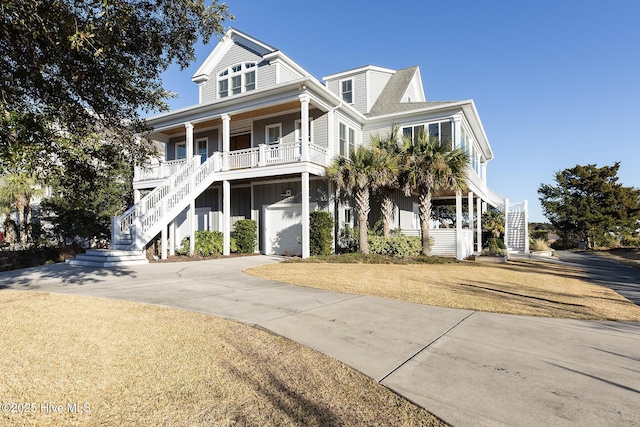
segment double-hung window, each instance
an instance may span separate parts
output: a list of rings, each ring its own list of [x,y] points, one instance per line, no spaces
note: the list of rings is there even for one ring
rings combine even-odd
[[[196,153],[201,156],[201,163],[205,163],[203,162],[206,161],[208,154],[208,138],[201,138],[196,140]]]
[[[353,104],[353,80],[349,79],[350,80],[344,80],[340,82],[341,88],[341,96],[342,100],[349,104]]]
[[[182,143],[177,143],[175,146],[176,159],[182,159],[186,158],[186,143],[184,142],[180,142]]]
[[[251,91],[256,89],[256,62],[248,62],[234,65],[222,71],[218,75],[218,98],[223,98],[229,96]]]
[[[350,150],[355,148],[355,130],[340,122],[339,127],[340,155],[347,157],[350,155]]]

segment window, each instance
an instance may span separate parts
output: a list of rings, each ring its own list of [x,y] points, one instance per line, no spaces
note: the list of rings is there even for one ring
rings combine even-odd
[[[186,158],[186,143],[184,142],[180,142],[182,143],[177,143],[175,146],[176,154],[175,158],[178,159],[182,159]]]
[[[231,94],[234,95],[249,91],[256,89],[256,62],[248,62],[246,63],[236,64],[222,71],[218,75],[218,98],[223,98],[229,96],[229,84],[231,87]]]
[[[201,163],[202,163],[207,160],[208,154],[208,138],[201,138],[196,140],[196,154],[201,156]]]
[[[340,151],[340,155],[347,157],[349,156],[350,150],[355,148],[355,130],[349,127],[342,123],[339,123],[339,135]]]
[[[407,126],[402,128],[403,136],[407,137],[413,140],[423,135],[426,130],[430,138],[436,138],[442,142],[447,142],[450,144],[452,136],[451,121],[442,121],[433,123],[413,125],[414,126]]]
[[[281,124],[274,125],[269,125],[265,127],[265,132],[266,140],[267,144],[271,145],[280,143],[281,135]]]
[[[352,81],[353,80],[345,80],[341,82],[341,96],[344,101],[350,104],[353,103]]]
[[[296,143],[297,142],[301,142],[301,120],[299,119],[295,121],[295,131],[294,135]],[[311,118],[310,117],[308,130],[309,132],[309,142],[312,142],[313,128],[313,119]]]

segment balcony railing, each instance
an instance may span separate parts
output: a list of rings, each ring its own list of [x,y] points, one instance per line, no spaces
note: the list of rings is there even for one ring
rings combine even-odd
[[[253,168],[298,162],[302,160],[302,145],[298,143],[268,145],[264,144],[251,148],[229,152],[227,156],[228,166],[230,170]],[[153,164],[146,168],[135,167],[134,181],[140,181],[162,179],[169,177],[187,164],[186,158]],[[324,148],[309,142],[309,161],[324,166],[328,164],[328,151]],[[218,171],[223,170],[224,160],[223,153],[217,152],[212,155],[217,158],[211,165]]]

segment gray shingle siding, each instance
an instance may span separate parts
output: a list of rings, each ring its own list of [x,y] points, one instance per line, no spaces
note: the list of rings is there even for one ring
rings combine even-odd
[[[387,73],[383,73],[375,71],[369,71],[368,104],[366,114],[371,109],[382,92],[384,88],[390,79],[391,75]]]
[[[295,80],[300,79],[302,76],[296,71],[287,65],[283,63],[280,63],[280,76],[278,84],[279,83],[284,83]]]

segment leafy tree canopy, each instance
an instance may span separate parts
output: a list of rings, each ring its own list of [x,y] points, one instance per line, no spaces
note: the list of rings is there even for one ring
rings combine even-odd
[[[66,147],[56,146],[55,137],[61,129],[78,138],[95,131],[108,132],[115,136],[114,143],[145,129],[140,113],[168,109],[165,100],[173,95],[163,88],[160,76],[172,62],[184,68],[195,59],[193,46],[200,36],[207,43],[212,36],[223,32],[223,21],[234,18],[228,13],[227,5],[214,1],[208,6],[201,0],[0,0],[0,157],[3,167],[16,167],[38,158],[50,161]]]
[[[637,233],[640,217],[640,190],[632,187],[626,187],[619,183],[617,173],[621,163],[617,162],[612,166],[604,166],[599,168],[594,164],[583,166],[579,165],[556,173],[555,177],[556,185],[542,184],[538,190],[544,214],[562,237],[567,240],[583,240],[593,247],[609,240],[612,233],[616,235],[631,235]]]

